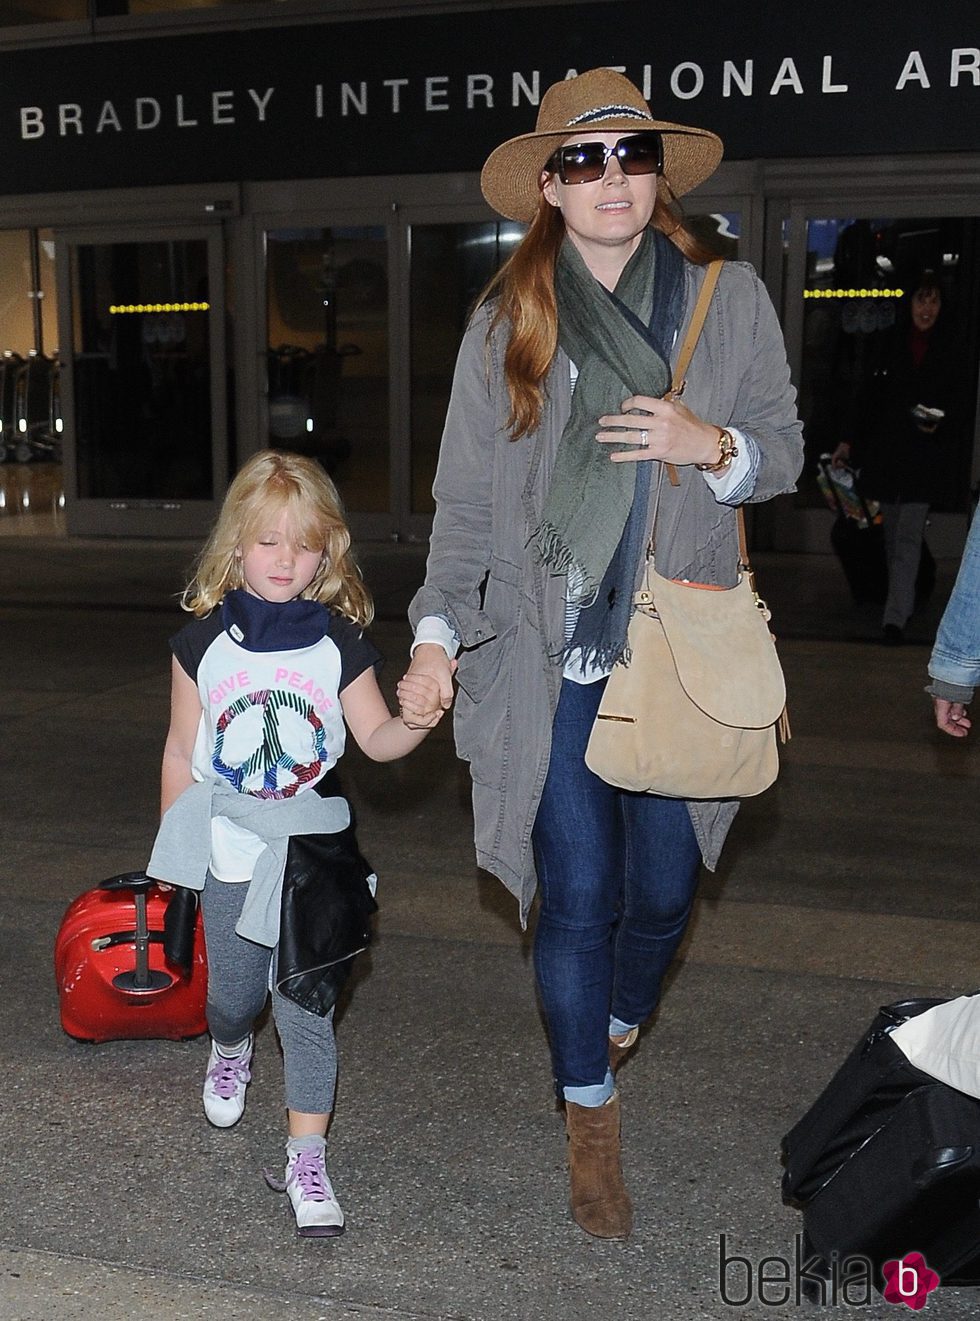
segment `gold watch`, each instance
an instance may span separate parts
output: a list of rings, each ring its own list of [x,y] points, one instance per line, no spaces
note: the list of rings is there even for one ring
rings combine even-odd
[[[716,426],[719,436],[719,459],[713,463],[698,463],[693,466],[700,472],[716,473],[727,469],[739,452],[732,434],[726,429]]]

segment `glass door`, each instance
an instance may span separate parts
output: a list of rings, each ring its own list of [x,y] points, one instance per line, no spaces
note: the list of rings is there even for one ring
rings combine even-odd
[[[0,380],[0,536],[63,535],[65,530],[62,455],[63,418],[61,410],[54,244],[51,231],[35,228],[0,230]]]
[[[458,348],[478,296],[521,239],[526,227],[506,220],[434,220],[420,217],[407,220],[406,240],[409,257],[408,325],[409,419],[407,482],[404,516],[411,536],[425,536],[434,510],[432,487]]]
[[[388,226],[361,217],[327,223],[270,220],[263,225],[265,316],[261,332],[259,380],[265,385],[259,420],[263,443],[316,457],[333,479],[354,524],[362,535],[385,536],[394,532],[391,381],[394,366],[390,330],[390,247]]]
[[[263,443],[316,456],[336,482],[357,537],[423,540],[428,534],[432,510],[431,485],[457,348],[475,298],[522,228],[446,214],[432,207],[362,214],[330,208],[329,216],[290,216],[288,227],[271,217],[261,222],[266,317],[260,349],[267,389],[259,411]]]
[[[158,231],[63,233],[58,236],[62,362],[62,400],[65,423],[65,469],[68,531],[75,534],[154,536],[198,536],[210,525],[226,483],[228,454],[222,244],[219,228]]]
[[[807,221],[807,267],[804,290],[804,352],[800,385],[800,403],[807,439],[808,477],[815,468],[817,456],[843,440],[861,440],[850,435],[860,398],[877,375],[888,369],[888,347],[894,337],[909,332],[907,304],[917,283],[930,271],[942,292],[942,313],[948,343],[957,360],[951,373],[963,383],[964,396],[950,421],[957,427],[948,447],[939,428],[936,432],[936,463],[941,469],[935,507],[944,512],[964,511],[968,497],[972,451],[972,424],[976,400],[976,343],[972,344],[977,272],[970,269],[970,250],[975,250],[977,221],[960,218],[906,218],[878,217],[813,218]]]

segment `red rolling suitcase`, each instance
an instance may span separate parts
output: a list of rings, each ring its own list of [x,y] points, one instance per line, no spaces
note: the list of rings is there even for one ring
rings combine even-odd
[[[142,871],[116,875],[78,897],[65,912],[55,943],[55,969],[62,1027],[70,1036],[83,1041],[102,1042],[118,1039],[185,1039],[206,1032],[205,1009],[207,970],[202,923],[195,896],[187,891],[162,892]],[[179,908],[188,920],[184,935],[183,952],[174,954],[185,966],[169,961],[164,952],[165,916],[171,948],[180,943],[173,921]]]

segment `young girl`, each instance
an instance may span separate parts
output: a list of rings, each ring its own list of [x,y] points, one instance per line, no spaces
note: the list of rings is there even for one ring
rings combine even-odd
[[[333,1236],[344,1232],[344,1217],[325,1169],[325,1137],[333,1105],[337,1063],[332,1019],[336,986],[320,996],[314,1013],[283,993],[279,923],[284,880],[288,886],[291,836],[327,836],[343,864],[365,868],[353,842],[348,803],[326,778],[345,748],[345,721],[359,746],[374,761],[388,761],[409,753],[425,736],[391,715],[375,678],[380,655],[361,631],[373,616],[371,600],[350,552],[350,538],[335,486],[315,462],[292,454],[266,451],[252,457],[235,478],[181,605],[196,617],[170,641],[173,652],[171,720],[162,763],[161,825],[147,871],[162,881],[200,890],[209,966],[207,1014],[212,1041],[203,1090],[204,1114],[217,1127],[230,1127],[243,1116],[253,1050],[253,1023],[271,987],[274,1020],[283,1049],[289,1137],[284,1184],[269,1183],[288,1194],[301,1236]],[[434,681],[412,678],[399,684],[399,698],[406,712],[432,706]]]

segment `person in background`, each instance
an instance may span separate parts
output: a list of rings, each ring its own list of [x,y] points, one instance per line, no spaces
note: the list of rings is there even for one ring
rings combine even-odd
[[[942,290],[933,271],[924,271],[907,301],[907,314],[898,320],[881,363],[862,392],[854,416],[852,441],[839,444],[832,460],[858,468],[861,492],[881,505],[887,572],[887,594],[882,617],[882,634],[885,645],[900,645],[915,607],[917,579],[929,510],[943,486],[953,455],[952,444],[956,430],[956,387],[951,349],[942,325]]]
[[[734,585],[738,558],[736,505],[792,491],[802,463],[801,433],[781,332],[765,289],[750,266],[725,263],[681,398],[665,398],[710,256],[680,222],[674,199],[709,177],[722,157],[722,142],[708,130],[655,119],[638,89],[618,72],[598,68],[552,86],[542,98],[535,130],[505,142],[490,155],[482,174],[483,195],[501,215],[530,225],[524,239],[479,302],[460,349],[434,486],[436,507],[425,583],[410,605],[415,641],[410,671],[437,679],[443,710],[453,701],[452,666],[461,650],[455,724],[457,750],[471,765],[477,860],[513,890],[525,924],[537,888],[540,898],[533,960],[550,1042],[555,1091],[565,1110],[572,1215],[583,1230],[599,1238],[625,1238],[633,1215],[620,1164],[620,1105],[614,1075],[659,1001],[664,978],[686,930],[702,861],[713,869],[737,807],[736,801],[688,802],[615,789],[586,768],[584,753],[608,675],[623,655],[633,598],[649,541],[658,473],[657,570],[703,584]]]

